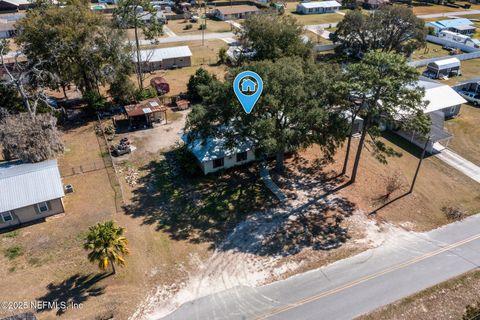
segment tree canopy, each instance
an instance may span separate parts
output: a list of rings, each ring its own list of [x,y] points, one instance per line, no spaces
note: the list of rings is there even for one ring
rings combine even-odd
[[[228,72],[225,83],[215,79],[208,85],[199,87],[199,92],[202,98],[202,104],[194,106],[187,119],[186,130],[192,139],[205,138],[215,136],[224,138],[228,145],[254,140],[254,148],[257,156],[276,155],[278,172],[283,170],[284,153],[317,143],[323,148],[327,157],[333,155],[337,147],[342,143],[346,133],[346,125],[345,120],[330,102],[329,90],[340,72],[332,67],[305,61],[298,58],[281,58],[274,62],[269,61],[250,62]],[[233,93],[232,86],[234,77],[240,72],[246,70],[254,71],[262,77],[264,84],[263,93],[250,114],[246,114]]]
[[[63,141],[56,127],[57,119],[49,113],[38,114],[33,117],[28,112],[24,112],[17,114],[6,114],[0,121],[0,143],[3,147],[3,152],[4,158],[8,160],[19,159],[25,162],[38,162],[53,158],[64,149]]]
[[[338,25],[333,37],[334,42],[341,44],[336,48],[337,52],[347,53],[354,56],[372,51],[393,52],[409,56],[417,49],[425,45],[425,37],[427,33],[423,20],[416,17],[413,13],[411,9],[399,6],[383,6],[369,15],[364,15],[360,10],[354,10],[347,13],[344,18]]]
[[[243,24],[243,28],[239,31],[239,37],[244,47],[252,49],[256,51],[255,60],[262,60],[267,59],[274,60],[282,57],[297,56],[305,58],[310,57],[312,53],[312,45],[309,43],[304,43],[301,37],[303,33],[303,26],[299,24],[294,17],[287,15],[252,15],[246,19]]]
[[[83,93],[94,90],[99,92],[99,86],[112,83],[118,75],[131,72],[130,47],[125,41],[124,32],[111,28],[111,24],[103,15],[93,12],[89,7],[89,3],[80,1],[70,1],[63,7],[45,4],[28,11],[25,18],[20,20],[17,25],[20,32],[16,39],[22,50],[28,57],[29,63],[39,65],[43,70],[48,71],[56,76],[49,85],[52,89],[63,88],[73,81]]]
[[[396,153],[376,138],[380,135],[379,124],[388,124],[397,128],[406,128],[424,133],[429,132],[430,124],[428,116],[424,115],[425,102],[423,101],[424,89],[418,86],[419,74],[415,68],[408,66],[404,57],[394,53],[372,52],[367,54],[360,62],[348,65],[343,82],[346,95],[353,96],[356,101],[352,111],[352,105],[348,106],[348,110],[362,117],[364,121],[364,125],[357,152],[351,182],[355,181],[361,154],[367,134],[371,137],[373,150],[377,158],[383,162],[387,162],[385,157]]]

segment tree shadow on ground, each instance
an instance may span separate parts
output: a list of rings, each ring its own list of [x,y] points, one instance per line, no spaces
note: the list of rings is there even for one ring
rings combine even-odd
[[[36,299],[39,301],[45,301],[52,304],[44,308],[40,309],[36,312],[41,312],[49,310],[56,309],[56,315],[62,315],[74,304],[78,304],[83,303],[91,297],[95,297],[104,294],[105,290],[105,286],[97,286],[97,283],[103,279],[111,275],[110,273],[93,274],[83,275],[78,273],[59,283],[51,283],[46,286],[48,292],[44,295]]]
[[[156,225],[157,229],[165,231],[175,240],[187,240],[195,243],[212,242],[213,248],[224,239],[227,234],[248,215],[255,211],[263,210],[273,205],[276,201],[273,196],[265,187],[259,176],[259,169],[257,164],[252,164],[234,169],[205,176],[198,172],[192,176],[183,173],[177,162],[177,150],[165,153],[165,159],[152,161],[139,169],[140,177],[137,188],[133,191],[132,203],[123,207],[126,214],[142,219],[144,224]]]

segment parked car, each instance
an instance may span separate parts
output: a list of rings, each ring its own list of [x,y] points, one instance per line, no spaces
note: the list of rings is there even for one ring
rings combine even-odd
[[[168,82],[162,77],[155,77],[151,79],[150,83],[153,88],[155,88],[158,94],[159,95],[163,95],[168,93],[169,91],[170,93],[170,88]]]

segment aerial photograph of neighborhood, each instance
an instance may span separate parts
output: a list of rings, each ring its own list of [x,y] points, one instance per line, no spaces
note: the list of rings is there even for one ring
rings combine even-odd
[[[480,0],[0,0],[0,320],[244,320],[248,319],[297,320],[444,320],[480,320]]]

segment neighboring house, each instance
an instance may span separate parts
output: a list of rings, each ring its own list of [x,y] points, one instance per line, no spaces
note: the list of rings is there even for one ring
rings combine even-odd
[[[256,83],[250,79],[244,79],[242,82],[241,87],[241,91],[244,92],[255,92],[256,90]]]
[[[439,32],[438,36],[439,38],[457,43],[473,48],[480,48],[480,40],[478,39],[473,39],[469,36],[450,31],[446,30],[444,30]]]
[[[207,174],[247,163],[256,160],[256,157],[253,148],[253,141],[249,140],[238,143],[233,148],[226,148],[226,139],[220,138],[209,138],[204,141],[201,139],[196,139],[191,143],[187,143],[187,135],[183,134],[182,139],[196,158],[201,169],[204,174]]]
[[[305,2],[298,4],[296,8],[296,12],[302,14],[314,14],[331,13],[335,12],[339,10],[341,6],[341,4],[336,1],[321,1],[319,2]]]
[[[156,19],[158,23],[166,23],[166,18],[164,14],[161,10],[157,10],[153,16],[151,13],[143,13],[143,12],[138,14],[138,19],[142,21],[143,23],[148,24],[152,19],[152,18]]]
[[[446,59],[440,60],[428,63],[426,73],[430,77],[436,79],[444,77],[458,76],[461,75],[461,61],[457,58],[450,58]]]
[[[177,47],[147,49],[141,50],[140,53],[144,72],[151,72],[156,70],[178,68],[187,67],[191,66],[191,61],[192,53],[188,46],[179,46]],[[132,57],[132,61],[136,62],[136,53]]]
[[[0,230],[41,219],[64,212],[64,208],[62,200],[64,193],[62,182],[57,162],[56,160],[48,160],[37,163],[24,163],[17,161],[0,163]]]
[[[31,7],[32,6],[32,2],[27,0],[0,0],[0,11],[9,12],[14,12],[20,10],[25,10]]]
[[[251,5],[237,5],[239,6],[223,7],[217,7],[212,13],[213,16],[223,21],[227,20],[244,19],[251,15],[259,13],[260,9],[255,6]]]
[[[444,123],[445,119],[456,117],[459,113],[462,104],[468,102],[449,86],[426,78],[421,78],[417,85],[425,89],[424,101],[428,102],[428,103],[423,112],[428,115],[432,121],[432,126],[429,134],[430,140],[425,151],[432,153],[441,148],[439,144],[441,142],[448,143],[452,135],[444,130]],[[399,135],[416,145],[422,148],[425,146],[425,140],[414,132],[394,131]]]
[[[471,20],[464,18],[458,18],[454,19],[450,19],[428,22],[426,25],[427,28],[432,28],[435,35],[438,35],[440,32],[445,30],[453,32],[471,36],[475,33],[475,24]]]
[[[385,5],[389,4],[391,2],[388,0],[357,0],[357,4],[363,8],[369,10],[373,10],[377,9],[382,6]]]

